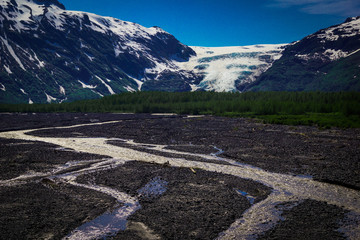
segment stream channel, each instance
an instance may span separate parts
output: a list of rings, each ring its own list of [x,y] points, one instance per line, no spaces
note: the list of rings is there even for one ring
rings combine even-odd
[[[121,165],[128,161],[154,162],[160,164],[169,164],[175,167],[199,168],[207,171],[233,175],[242,178],[257,181],[273,189],[272,193],[264,200],[252,205],[248,210],[225,231],[219,235],[217,239],[255,239],[260,234],[274,227],[281,218],[282,209],[277,207],[282,203],[294,202],[294,206],[300,201],[307,199],[321,201],[341,207],[349,211],[354,221],[360,221],[360,192],[349,188],[315,181],[308,177],[296,176],[265,171],[257,167],[239,163],[233,160],[218,157],[222,150],[217,148],[218,153],[210,155],[189,153],[166,149],[167,145],[147,145],[152,149],[164,152],[200,157],[204,159],[216,160],[220,163],[191,161],[181,158],[173,158],[155,155],[128,148],[111,145],[106,142],[121,139],[93,138],[60,138],[31,136],[30,132],[38,129],[31,130],[12,131],[0,133],[1,138],[17,139],[33,141],[40,141],[55,144],[66,149],[72,149],[76,151],[110,156],[112,159],[104,159],[91,163],[89,167],[63,174],[58,174],[75,165],[81,166],[84,162],[76,162],[61,166],[48,173],[38,173],[23,175],[13,179],[0,181],[0,186],[21,184],[25,181],[34,177],[46,177],[56,181],[61,181],[78,186],[98,191],[114,197],[119,203],[119,208],[100,216],[92,221],[80,226],[64,239],[96,239],[106,237],[126,228],[126,219],[141,207],[137,198],[110,188],[102,186],[82,184],[76,182],[76,177],[82,174],[110,169]],[[138,194],[162,194],[166,189],[166,182],[159,179],[154,179],[147,184],[147,189],[139,189]],[[357,224],[341,229],[349,239],[360,239],[360,228]],[[98,124],[106,124],[110,122],[79,125],[68,127],[58,127],[54,129],[68,128]],[[121,140],[131,145],[144,146],[131,140]],[[247,197],[251,203],[251,196],[239,190],[239,194]],[[228,164],[221,164],[224,160]]]

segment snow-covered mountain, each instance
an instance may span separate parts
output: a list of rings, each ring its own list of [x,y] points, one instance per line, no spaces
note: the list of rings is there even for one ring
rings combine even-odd
[[[189,60],[195,53],[192,49],[182,44],[171,35],[160,28],[156,27],[146,28],[138,24],[119,20],[111,17],[104,17],[89,13],[65,10],[64,6],[56,0],[0,0],[0,102],[48,102],[92,98],[127,91],[135,91],[147,85],[151,85],[151,81],[160,82],[166,80],[171,76],[178,82],[174,90],[191,90],[190,84],[196,83],[197,77],[191,72],[187,72],[179,68],[175,63]]]
[[[79,11],[68,11],[58,0],[0,0],[0,102],[58,102],[99,97],[126,91],[149,90],[172,91],[191,91],[200,90],[233,91],[241,90],[246,83],[251,82],[271,65],[274,60],[280,57],[283,45],[261,45],[242,47],[212,48],[188,47],[179,42],[175,37],[158,27],[147,28],[137,24],[117,19]]]
[[[299,41],[289,45],[285,49],[281,58],[272,65],[270,69],[260,76],[258,80],[247,86],[245,90],[256,91],[273,90],[292,91],[317,91],[360,91],[360,17],[353,17],[347,19],[344,23],[324,29],[310,35]]]
[[[345,23],[322,30],[290,45],[255,45],[251,46],[210,48],[204,47],[189,47],[179,42],[175,37],[158,27],[147,28],[135,23],[85,12],[69,11],[57,0],[0,0],[0,102],[17,103],[59,102],[93,98],[129,91],[147,90],[166,91],[202,91],[295,90],[360,90],[359,76],[360,46],[360,18],[349,18]]]

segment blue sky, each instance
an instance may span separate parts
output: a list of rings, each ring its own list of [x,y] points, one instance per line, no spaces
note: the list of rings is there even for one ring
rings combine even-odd
[[[237,46],[257,44],[286,43],[299,40],[308,35],[322,28],[341,23],[348,17],[360,15],[360,0],[252,0],[248,1],[234,0],[100,0],[60,0],[68,10],[74,10],[90,12],[105,16],[111,16],[126,21],[135,22],[147,27],[158,26],[172,34],[184,44],[192,46]]]

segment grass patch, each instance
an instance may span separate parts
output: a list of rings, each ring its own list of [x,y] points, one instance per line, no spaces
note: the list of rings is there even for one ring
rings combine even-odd
[[[317,126],[320,128],[327,129],[332,127],[347,128],[359,128],[360,126],[359,116],[354,115],[346,116],[341,113],[309,113],[302,115],[286,115],[282,114],[276,115],[264,115],[256,116],[256,118],[263,120],[264,123],[276,124],[293,125],[302,125]]]
[[[348,128],[360,128],[360,118],[356,115],[352,115],[346,116],[342,113],[310,113],[297,115],[289,114],[285,114],[261,115],[253,113],[243,113],[227,112],[218,116],[233,117],[240,117],[257,119],[264,123],[269,124],[274,124],[291,125],[295,126],[299,125],[312,126],[316,126],[322,129],[328,129],[332,127],[336,127],[345,129]]]

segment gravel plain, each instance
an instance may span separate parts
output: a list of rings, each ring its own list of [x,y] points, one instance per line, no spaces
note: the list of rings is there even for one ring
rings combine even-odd
[[[109,139],[108,144],[150,153],[154,156],[160,156],[228,165],[222,158],[257,167],[272,172],[309,178],[336,186],[341,186],[353,191],[360,191],[360,129],[338,129],[320,130],[315,127],[271,125],[259,123],[255,120],[238,118],[228,118],[209,116],[190,118],[186,116],[137,114],[83,114],[77,113],[37,114],[0,114],[0,132],[28,129],[46,128],[28,133],[34,136],[64,138],[104,137]],[[229,175],[186,167],[174,167],[169,164],[146,163],[138,161],[130,161],[112,169],[82,174],[75,180],[80,183],[89,183],[108,186],[138,198],[142,208],[129,217],[127,229],[111,237],[115,239],[214,239],[227,229],[236,219],[240,219],[248,209],[267,198],[273,189],[258,182]],[[49,143],[11,139],[0,139],[0,227],[0,239],[31,239],[38,238],[61,239],[70,233],[75,227],[117,207],[119,203],[109,196],[92,190],[80,188],[51,180],[51,170],[72,161],[99,161],[109,158],[106,154],[100,155],[73,151]],[[292,207],[284,208],[281,214],[281,221],[272,227],[252,237],[260,239],[336,239],[357,238],[338,230],[344,228],[345,217],[349,214],[348,210],[320,201],[302,200],[297,202],[279,203],[279,209],[287,204]],[[160,178],[168,183],[166,191],[161,195],[149,198],[140,196],[138,190],[155,178]],[[32,177],[13,184],[12,179],[29,173]],[[52,127],[69,126],[78,124],[91,124],[83,126],[57,129]],[[107,124],[90,125],[106,121],[116,121]],[[127,140],[133,140],[136,144],[130,145]],[[203,158],[202,155],[212,156],[212,159]],[[81,170],[85,165],[75,166]],[[69,168],[63,172],[77,170]],[[351,222],[356,225],[360,222]]]

